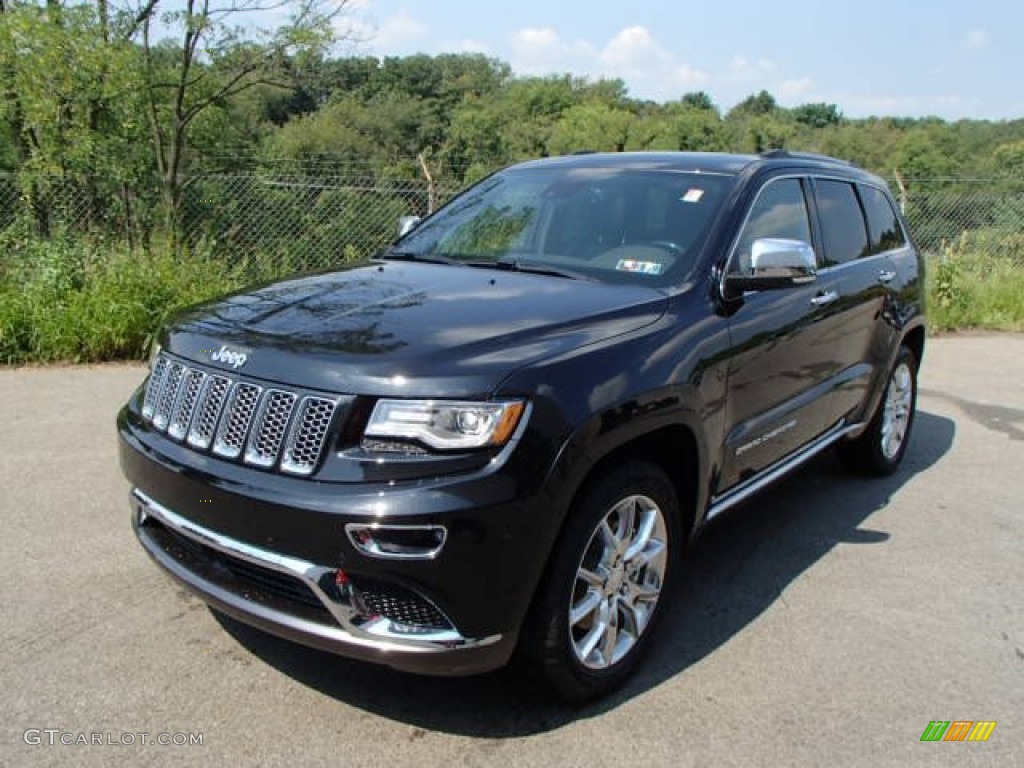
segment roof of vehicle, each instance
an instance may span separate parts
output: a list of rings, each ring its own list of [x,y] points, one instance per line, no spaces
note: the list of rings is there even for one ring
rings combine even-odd
[[[759,155],[749,154],[706,152],[645,152],[595,153],[587,152],[528,161],[515,166],[515,168],[553,167],[566,169],[571,168],[613,168],[637,170],[660,170],[700,172],[736,175],[756,165],[762,167],[797,167],[815,169],[843,170],[862,177],[875,177],[846,161],[823,155],[782,150],[772,150]]]

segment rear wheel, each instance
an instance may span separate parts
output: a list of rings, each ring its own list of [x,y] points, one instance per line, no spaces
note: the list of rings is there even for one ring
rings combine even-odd
[[[581,700],[603,695],[622,683],[640,660],[665,603],[665,593],[679,552],[679,513],[674,488],[660,468],[645,462],[632,462],[615,471],[585,490],[573,509],[553,556],[552,565],[540,590],[523,638],[528,661],[563,698]]]
[[[855,470],[874,475],[891,475],[898,467],[907,449],[916,408],[917,382],[917,362],[913,353],[906,347],[901,347],[891,371],[884,394],[876,412],[864,433],[855,439],[840,444],[840,455],[846,464]]]

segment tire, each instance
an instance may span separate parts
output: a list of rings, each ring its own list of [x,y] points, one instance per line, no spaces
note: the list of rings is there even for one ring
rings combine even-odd
[[[866,430],[859,437],[839,444],[839,456],[848,467],[863,474],[885,476],[894,473],[899,466],[907,449],[916,410],[917,384],[917,361],[914,354],[904,345],[899,351],[889,375],[884,393],[876,411]]]
[[[524,628],[521,649],[524,662],[562,698],[572,701],[582,701],[607,694],[625,681],[643,656],[664,606],[681,545],[678,502],[671,482],[656,465],[637,461],[622,466],[584,489],[574,504]]]

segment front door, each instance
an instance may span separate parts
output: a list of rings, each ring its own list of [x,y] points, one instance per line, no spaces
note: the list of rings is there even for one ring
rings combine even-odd
[[[722,494],[822,434],[830,426],[832,376],[837,366],[835,341],[828,332],[827,320],[835,310],[836,289],[829,279],[819,279],[815,283],[786,289],[749,292],[731,319],[733,357],[729,364],[726,433],[722,468],[714,495]],[[773,237],[813,242],[807,203],[807,183],[804,179],[789,177],[768,182],[753,203],[726,269],[741,271],[747,266],[751,244],[758,238]]]

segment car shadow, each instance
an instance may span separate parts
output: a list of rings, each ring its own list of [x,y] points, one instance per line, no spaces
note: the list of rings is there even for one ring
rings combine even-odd
[[[214,612],[221,625],[250,652],[297,681],[346,704],[421,729],[483,738],[504,739],[544,732],[605,712],[680,674],[727,642],[777,601],[785,588],[840,543],[879,544],[889,540],[889,533],[862,525],[913,477],[938,462],[952,447],[956,428],[952,419],[918,410],[911,445],[898,473],[886,478],[863,478],[847,474],[831,451],[815,459],[768,490],[710,523],[688,550],[675,595],[648,656],[628,683],[613,695],[582,707],[554,701],[540,684],[512,668],[470,678],[431,678],[406,674],[375,665],[359,663],[282,640]]]

